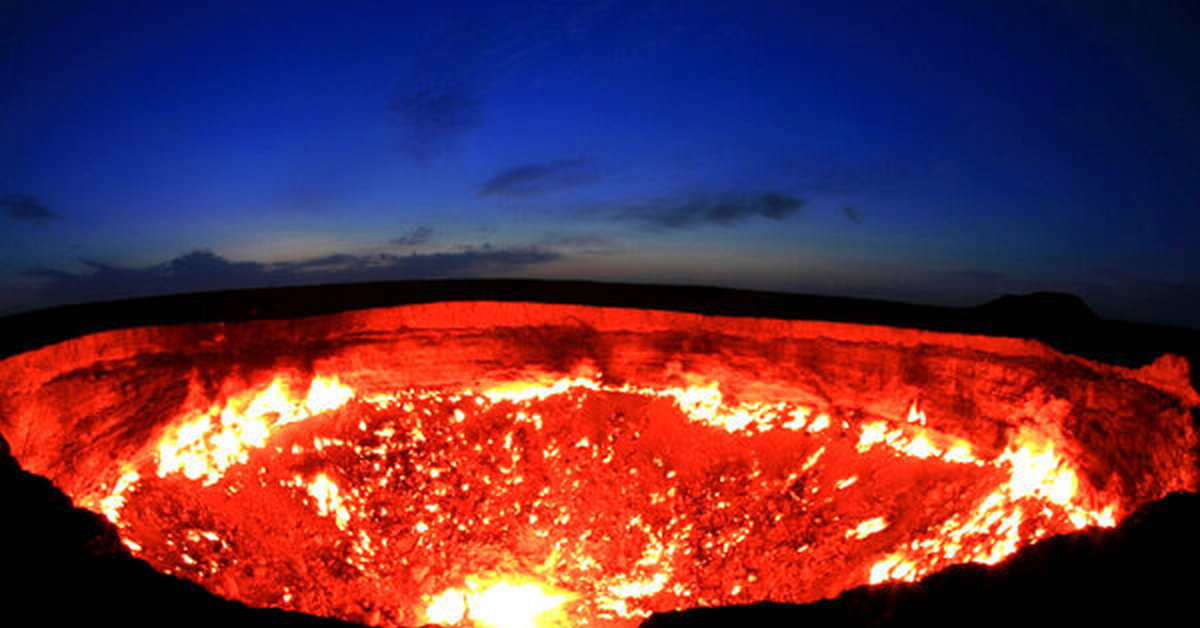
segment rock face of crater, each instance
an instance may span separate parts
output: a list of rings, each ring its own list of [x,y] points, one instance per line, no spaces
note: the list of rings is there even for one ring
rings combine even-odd
[[[0,431],[23,468],[46,477],[73,496],[115,479],[119,462],[155,443],[180,410],[259,383],[280,370],[306,375],[337,375],[358,390],[390,390],[407,387],[482,387],[494,382],[560,376],[583,370],[615,385],[678,386],[694,374],[720,383],[727,399],[806,401],[846,413],[897,418],[917,400],[937,430],[1001,449],[1015,430],[1029,428],[1056,435],[1089,484],[1131,508],[1172,491],[1197,489],[1194,408],[1198,404],[1185,359],[1166,354],[1141,369],[1112,366],[1055,351],[1035,341],[836,323],[703,316],[674,312],[578,306],[470,301],[384,308],[285,320],[187,324],[104,331],[0,360]],[[996,568],[956,567],[921,584],[858,589],[831,601],[803,607],[767,606],[700,611],[651,619],[669,625],[724,625],[741,622],[787,625],[795,621],[882,625],[929,619],[952,620],[967,610],[1004,607],[1015,620],[1055,603],[1058,618],[1107,617],[1095,604],[1096,593],[1127,608],[1182,593],[1163,573],[1166,565],[1186,566],[1196,554],[1194,494],[1147,506],[1115,532],[1090,532],[1048,540]],[[211,597],[196,587],[152,572],[146,564],[130,559],[103,519],[77,509],[41,479],[6,464],[5,486],[18,486],[12,506],[29,517],[6,535],[18,550],[9,568],[31,576],[15,598],[39,610],[71,599],[71,619],[151,624],[159,620],[195,625],[217,622],[267,624],[311,621],[295,614],[252,610]],[[1015,605],[1012,598],[1056,587],[1058,593]],[[1045,574],[1086,577],[1067,587]],[[126,597],[147,586],[157,601]],[[1090,604],[1090,615],[1072,611]]]
[[[227,388],[254,384],[278,370],[337,375],[356,390],[393,390],[406,387],[479,386],[512,379],[565,375],[584,367],[615,384],[674,387],[690,374],[717,380],[729,399],[812,401],[813,405],[888,417],[899,417],[917,400],[937,430],[970,437],[972,443],[1002,447],[1011,431],[1025,425],[1061,435],[1081,471],[1094,488],[1118,496],[1123,504],[1137,504],[1175,490],[1194,490],[1196,483],[1195,439],[1190,409],[1198,403],[1184,358],[1168,355],[1141,369],[1111,366],[1056,352],[1039,342],[838,323],[702,316],[675,312],[525,303],[457,302],[374,309],[291,320],[161,326],[101,332],[11,357],[0,363],[0,430],[22,465],[75,495],[91,490],[97,481],[114,477],[116,465],[159,437],[162,429],[191,398],[217,398]]]

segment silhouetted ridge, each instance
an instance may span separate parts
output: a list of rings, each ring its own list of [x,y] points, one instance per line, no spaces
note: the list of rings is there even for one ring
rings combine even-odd
[[[1089,324],[1099,321],[1098,317],[1081,297],[1072,294],[1053,292],[1036,292],[1022,295],[1005,295],[974,309],[979,315],[1019,323],[1060,325],[1081,324]]]

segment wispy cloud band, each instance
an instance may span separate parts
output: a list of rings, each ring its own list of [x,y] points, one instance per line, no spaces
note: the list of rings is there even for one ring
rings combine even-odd
[[[527,196],[556,191],[592,183],[600,177],[592,159],[584,157],[579,157],[545,162],[521,164],[499,171],[482,184],[478,192],[479,196]]]
[[[585,213],[612,220],[633,222],[660,229],[684,229],[708,225],[731,226],[752,219],[762,219],[781,221],[800,211],[805,205],[805,199],[778,192],[769,192],[755,195],[727,195],[716,198],[697,198],[685,200],[668,198],[647,202],[609,205],[589,208]]]
[[[275,264],[231,261],[209,251],[195,251],[150,267],[128,268],[97,262],[85,262],[90,268],[81,273],[42,268],[26,271],[24,275],[45,280],[42,297],[53,303],[84,302],[158,294],[290,285],[435,278],[498,276],[562,259],[562,254],[552,249],[537,247],[496,247],[485,245],[437,253],[402,255],[383,254],[363,255],[337,254]]]
[[[59,215],[48,208],[35,196],[12,194],[8,194],[0,197],[0,209],[9,219],[25,222],[40,223],[58,219]]]

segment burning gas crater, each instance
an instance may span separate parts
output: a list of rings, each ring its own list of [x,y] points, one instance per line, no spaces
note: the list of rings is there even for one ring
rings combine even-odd
[[[127,471],[108,495],[93,503],[120,527],[127,546],[163,571],[195,580],[222,594],[254,604],[336,615],[343,604],[361,605],[373,622],[475,624],[503,628],[563,625],[629,625],[657,610],[764,600],[810,600],[841,586],[916,578],[953,562],[997,562],[1032,540],[1089,525],[1113,526],[1117,504],[1082,487],[1072,466],[1047,438],[1024,431],[1001,452],[987,452],[930,427],[915,405],[905,417],[852,420],[829,410],[784,403],[725,405],[718,382],[668,390],[604,385],[602,376],[515,383],[485,390],[410,390],[360,395],[334,378],[316,378],[300,396],[282,375],[264,389],[237,396],[172,426],[146,465]]]
[[[1195,483],[1194,477],[1144,461],[1137,472],[1167,476],[1123,478],[1063,430],[1101,440],[1106,429],[1073,421],[1069,402],[1045,396],[1012,402],[1030,414],[999,428],[970,431],[971,417],[945,421],[915,393],[891,416],[862,397],[861,403],[758,387],[731,380],[731,370],[649,360],[669,373],[646,385],[625,374],[612,378],[594,359],[580,360],[566,372],[528,371],[515,378],[390,387],[388,377],[362,376],[362,356],[309,369],[277,368],[205,400],[192,385],[182,409],[134,447],[122,448],[98,484],[76,481],[74,498],[114,522],[129,550],[163,572],[194,580],[217,594],[257,606],[272,606],[381,625],[433,624],[503,628],[635,625],[655,611],[760,601],[810,602],[863,584],[916,579],[955,562],[995,563],[1037,539],[1090,526],[1110,526],[1139,503]],[[1152,390],[1150,405],[1175,420],[1182,468],[1193,464],[1191,423]],[[880,379],[881,397],[918,390]],[[1131,421],[1126,417],[1088,416],[1086,421]],[[566,306],[541,306],[551,318]],[[1143,381],[1123,370],[1127,387]],[[869,342],[888,339],[877,327]],[[866,328],[840,325],[851,336]],[[690,323],[701,316],[670,314]]]

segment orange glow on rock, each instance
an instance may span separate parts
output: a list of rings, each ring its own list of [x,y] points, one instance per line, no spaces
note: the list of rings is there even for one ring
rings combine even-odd
[[[1172,490],[1195,488],[1195,444],[1189,409],[1198,402],[1182,371],[1165,362],[1147,372],[1090,363],[1023,341],[824,323],[712,318],[671,313],[545,305],[460,303],[405,307],[296,321],[101,334],[0,362],[0,408],[17,420],[2,426],[18,458],[116,525],[126,547],[156,568],[244,602],[378,624],[511,628],[633,626],[656,611],[769,600],[807,603],[863,584],[915,580],[946,566],[969,562],[993,564],[1039,539],[1089,526],[1114,526],[1123,514]],[[92,363],[150,382],[148,390],[91,375],[61,386]],[[73,456],[60,425],[75,425],[95,446]],[[190,356],[178,371],[146,371],[172,351]]]

